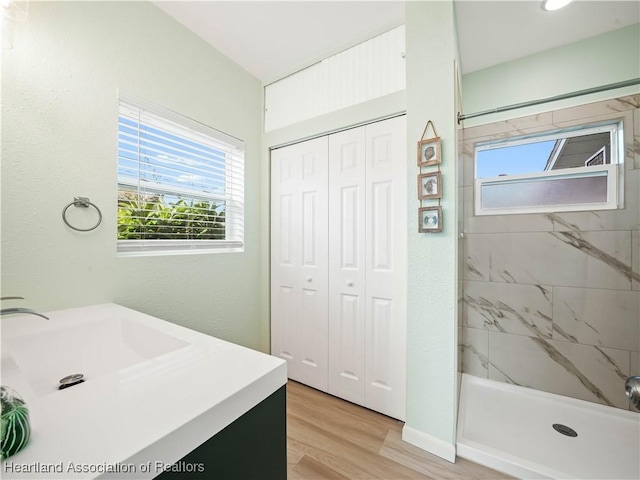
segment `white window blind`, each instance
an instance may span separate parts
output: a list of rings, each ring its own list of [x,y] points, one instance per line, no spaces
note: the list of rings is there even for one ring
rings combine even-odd
[[[205,251],[242,251],[244,227],[244,145],[242,141],[172,111],[120,92],[118,127],[118,253],[126,255],[185,253],[201,253]]]

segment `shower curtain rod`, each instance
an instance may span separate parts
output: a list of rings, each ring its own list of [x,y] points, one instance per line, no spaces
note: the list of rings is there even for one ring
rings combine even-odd
[[[574,92],[536,100],[514,104],[465,115],[458,112],[457,120],[459,125],[464,120],[495,113],[498,113],[512,110],[571,98],[579,96],[611,90],[640,84],[640,78],[636,78],[630,80],[604,85]]]

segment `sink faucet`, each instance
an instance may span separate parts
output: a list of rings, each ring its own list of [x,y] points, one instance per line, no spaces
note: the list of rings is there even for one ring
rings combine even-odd
[[[8,315],[13,314],[29,314],[38,316],[48,320],[50,318],[46,316],[29,308],[19,307],[0,309],[0,316]],[[7,300],[20,299],[25,299],[22,297],[17,297],[14,296],[10,297],[0,297],[1,301]]]

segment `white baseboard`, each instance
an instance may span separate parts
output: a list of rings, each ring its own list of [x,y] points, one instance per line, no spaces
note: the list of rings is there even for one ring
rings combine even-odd
[[[446,442],[409,426],[405,424],[402,431],[402,440],[435,455],[436,455],[452,463],[455,463],[456,453],[455,445]]]

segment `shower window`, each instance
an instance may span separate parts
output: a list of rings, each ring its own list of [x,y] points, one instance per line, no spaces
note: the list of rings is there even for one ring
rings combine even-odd
[[[623,172],[622,122],[585,126],[575,129],[550,132],[541,135],[475,144],[475,215],[483,215],[614,209],[622,207],[621,185]]]
[[[117,252],[121,255],[137,255],[242,251],[244,222],[244,146],[242,141],[176,113],[140,99],[121,93],[119,98],[118,145]]]

